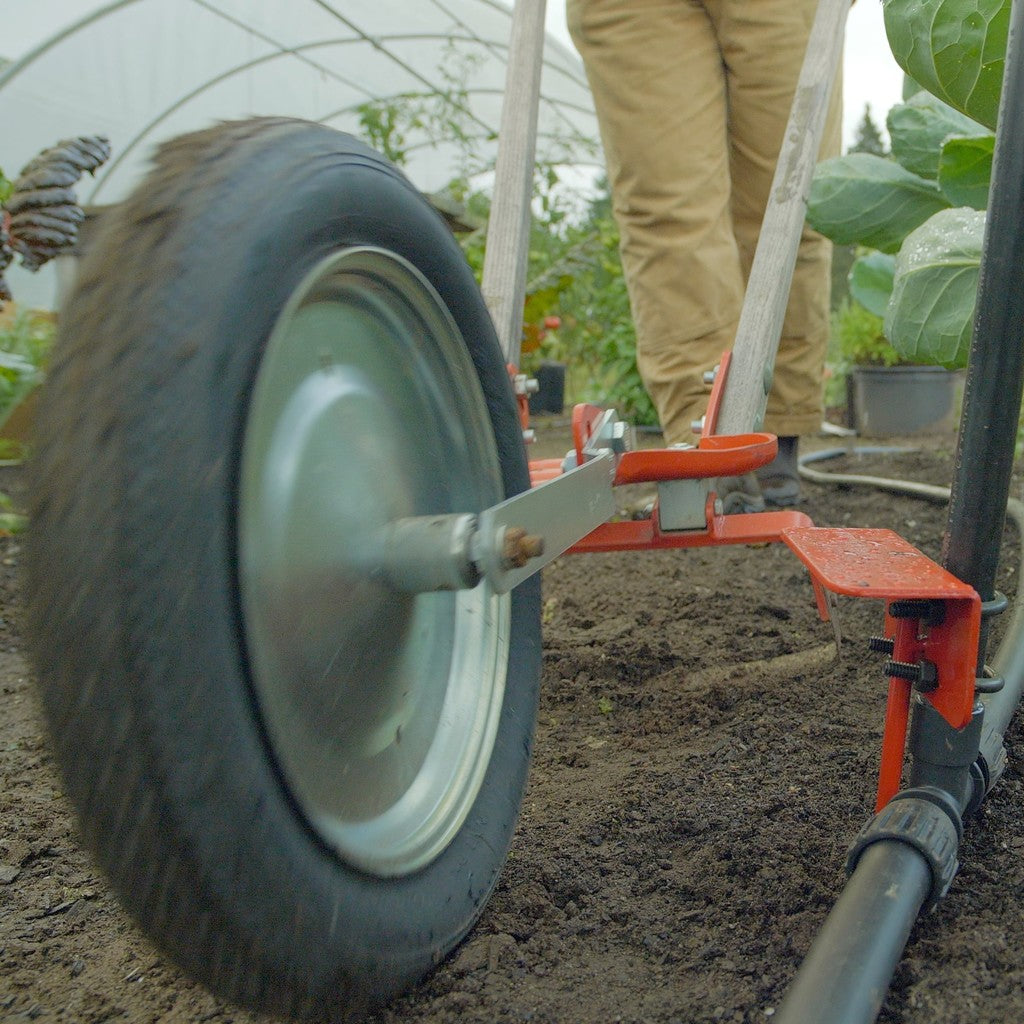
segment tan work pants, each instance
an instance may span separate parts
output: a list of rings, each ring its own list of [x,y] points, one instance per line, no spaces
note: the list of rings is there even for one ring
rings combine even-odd
[[[621,237],[621,252],[636,331],[639,370],[658,411],[668,444],[694,440],[690,424],[704,413],[708,396],[701,377],[733,343],[745,286],[817,0],[567,0],[569,32],[583,57],[594,98]],[[823,364],[829,326],[830,242],[804,228],[766,415],[766,429],[781,436],[817,431],[822,421]],[[836,87],[820,155],[837,155],[840,146],[841,98]]]

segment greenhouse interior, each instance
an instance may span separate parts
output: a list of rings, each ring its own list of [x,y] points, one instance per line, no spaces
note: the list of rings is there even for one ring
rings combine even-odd
[[[397,160],[416,186],[428,194],[442,193],[453,178],[471,176],[484,181],[493,163],[506,79],[512,11],[502,0],[206,0],[118,0],[102,3],[77,0],[52,0],[22,5],[0,38],[0,118],[4,139],[0,168],[11,181],[35,155],[67,138],[101,135],[110,141],[110,158],[78,184],[78,202],[87,209],[119,202],[144,175],[155,148],[165,140],[218,122],[257,116],[287,116],[316,121],[363,138]],[[545,40],[538,125],[538,162],[567,167],[598,167],[596,122],[582,66],[575,53],[549,34]],[[58,291],[53,266],[30,275],[15,263],[7,275],[18,304],[53,309]]]

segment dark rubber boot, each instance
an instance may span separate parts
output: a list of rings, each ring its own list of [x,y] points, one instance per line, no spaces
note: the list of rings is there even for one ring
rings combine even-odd
[[[736,477],[722,477],[717,480],[716,492],[722,504],[724,514],[732,514],[762,512],[766,506],[757,477],[752,472]]]

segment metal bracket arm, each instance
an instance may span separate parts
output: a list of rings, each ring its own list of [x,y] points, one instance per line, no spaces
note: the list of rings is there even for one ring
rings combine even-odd
[[[497,593],[505,593],[544,567],[615,513],[612,485],[615,473],[615,455],[605,450],[578,468],[559,474],[558,478],[515,496],[474,515],[470,513],[408,517],[389,522],[379,530],[364,559],[369,573],[397,590],[412,593],[471,588],[485,578]]]

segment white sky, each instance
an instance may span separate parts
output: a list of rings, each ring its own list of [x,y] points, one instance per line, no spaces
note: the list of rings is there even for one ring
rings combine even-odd
[[[901,101],[903,73],[892,58],[885,33],[881,3],[877,0],[860,0],[853,5],[847,22],[844,59],[844,149],[853,142],[856,126],[863,114],[865,104],[870,104],[873,120],[885,134],[885,116],[890,108]],[[565,24],[565,0],[547,0],[547,30],[572,48]]]

